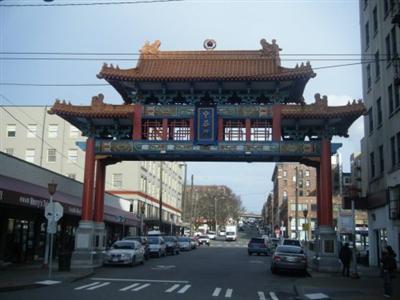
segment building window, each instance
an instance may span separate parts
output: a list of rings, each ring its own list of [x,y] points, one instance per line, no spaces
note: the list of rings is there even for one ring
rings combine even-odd
[[[305,172],[305,176],[308,177],[310,176],[310,171],[307,169]]]
[[[377,8],[375,5],[375,8],[373,10],[373,26],[374,34],[375,36],[378,30],[378,17]]]
[[[311,211],[317,211],[317,204],[311,204]]]
[[[306,180],[306,187],[310,187],[310,180]]]
[[[8,137],[16,137],[16,125],[14,124],[10,124],[6,126],[7,136]]]
[[[371,67],[369,63],[366,68],[367,82],[367,90],[369,91],[371,88]]]
[[[144,120],[142,124],[142,133],[143,137],[141,137],[145,140],[162,140],[163,134],[163,129],[162,120]]]
[[[303,170],[299,170],[298,173],[299,171],[299,178],[303,178]]]
[[[369,31],[369,24],[368,21],[365,25],[365,46],[367,50],[369,47],[370,40]]]
[[[378,122],[378,126],[382,125],[382,120],[383,122],[382,117],[383,119],[382,114],[381,99],[382,98],[378,98],[377,103],[377,114]]]
[[[14,155],[14,148],[6,148],[5,151],[6,154],[10,155]]]
[[[251,123],[251,141],[271,141],[272,139],[272,124],[270,120],[252,120]]]
[[[71,162],[77,162],[78,154],[78,153],[77,149],[69,149],[68,152],[68,161]]]
[[[58,134],[58,125],[56,124],[52,124],[48,126],[48,138],[56,138]]]
[[[304,196],[303,190],[299,190],[299,196],[302,197]]]
[[[373,115],[372,106],[368,111],[369,127],[369,133],[371,134],[373,131],[374,126],[373,119]]]
[[[303,180],[299,180],[298,183],[299,188],[303,188]]]
[[[56,149],[48,149],[47,152],[47,161],[48,163],[52,163],[56,162]]]
[[[396,32],[395,27],[394,26],[391,31],[392,45],[392,57],[397,57],[398,53],[397,51],[397,47]]]
[[[76,127],[72,125],[70,125],[70,129],[69,136],[72,138],[80,137],[81,135],[80,130]]]
[[[122,188],[122,174],[120,173],[114,173],[116,174],[112,174],[112,187],[115,188]]]
[[[191,134],[190,121],[188,120],[169,120],[168,123],[168,140],[173,140],[186,141],[190,140]]]
[[[390,141],[391,147],[391,154],[392,166],[394,167],[396,164],[396,152],[395,137],[393,137],[395,136],[391,137]]]
[[[400,86],[396,86],[396,83],[394,86],[394,101],[395,107],[396,109],[400,107],[400,96],[399,94]]]
[[[28,162],[34,163],[35,159],[35,149],[26,149],[25,152],[25,160]]]
[[[288,194],[286,190],[284,191],[283,192],[283,200],[287,200],[288,198]]]
[[[389,9],[389,0],[384,0],[384,17],[386,20],[387,15],[388,17]]]
[[[224,132],[224,140],[227,141],[244,141],[245,139],[245,125],[243,120],[224,120],[224,126],[223,124]]]
[[[400,164],[400,133],[399,131],[396,135],[397,143],[397,160]]]
[[[389,109],[389,113],[392,114],[394,110],[393,92],[393,90],[392,85],[389,85],[388,90]]]
[[[375,75],[376,81],[379,80],[380,76],[380,63],[379,52],[378,50],[375,54]]]
[[[370,169],[371,173],[370,171],[371,177],[369,178],[374,178],[375,176],[375,161],[374,152],[371,152],[370,155]]]
[[[77,174],[71,173],[67,175],[69,178],[76,180],[76,175]]]
[[[384,171],[384,152],[383,145],[380,145],[379,148],[379,159],[380,173],[383,173]]]
[[[37,134],[37,125],[35,124],[28,124],[27,127],[27,138],[35,138]]]
[[[387,63],[390,63],[391,59],[392,59],[391,54],[391,48],[390,41],[391,39],[390,34],[388,34],[385,39],[386,51],[386,55]]]
[[[283,172],[283,177],[287,177],[287,171],[285,169]]]

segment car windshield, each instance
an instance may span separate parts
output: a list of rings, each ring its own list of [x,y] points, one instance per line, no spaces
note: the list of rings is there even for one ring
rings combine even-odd
[[[166,242],[172,242],[176,240],[174,239],[176,238],[172,237],[168,236],[170,237],[163,237]]]
[[[148,237],[150,238],[148,240],[149,244],[159,244],[159,239],[157,238]]]
[[[301,247],[293,246],[279,246],[276,250],[276,252],[285,253],[302,254],[303,254],[303,251]]]
[[[190,240],[190,239],[185,237],[181,237],[177,240],[179,240],[179,242],[189,242]]]
[[[203,238],[208,239],[209,237],[205,235],[203,235],[198,238]]]
[[[112,249],[134,249],[135,247],[135,243],[131,242],[121,241],[117,241],[119,242],[115,242],[112,246]]]
[[[290,245],[299,246],[300,244],[301,243],[297,240],[284,240],[283,244],[286,245]]]
[[[264,243],[264,239],[260,238],[252,238],[250,242],[251,243],[258,243],[259,244]]]
[[[232,232],[228,232],[225,234],[230,235],[234,235],[236,233]]]

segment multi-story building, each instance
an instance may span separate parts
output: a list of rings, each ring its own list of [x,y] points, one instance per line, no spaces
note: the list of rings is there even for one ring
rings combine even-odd
[[[400,1],[386,0],[362,0],[360,5],[361,51],[364,63],[362,68],[363,84],[363,96],[365,105],[368,112],[364,119],[364,137],[361,142],[362,156],[362,192],[368,204],[368,216],[370,252],[369,261],[371,265],[379,265],[382,247],[388,244],[392,246],[399,257],[400,253],[400,118],[400,72],[399,68],[400,20]]]
[[[3,106],[0,112],[0,150],[6,153],[79,181],[83,181],[84,167],[84,153],[77,143],[84,143],[86,138],[81,136],[81,132],[75,127],[56,115],[47,114],[48,106]],[[181,220],[182,191],[183,183],[183,164],[175,162],[129,161],[125,161],[114,165],[107,166],[106,179],[106,191],[131,201],[131,211],[140,214],[144,211],[146,225],[150,227],[158,225],[160,197],[160,187],[162,191],[162,213],[164,222],[169,223],[180,224]],[[162,170],[162,186],[160,182],[160,170]]]

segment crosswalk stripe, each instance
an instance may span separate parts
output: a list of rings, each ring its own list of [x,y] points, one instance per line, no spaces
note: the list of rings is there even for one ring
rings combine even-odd
[[[212,296],[217,297],[218,297],[221,291],[221,288],[217,287],[217,289],[216,287],[212,295]]]
[[[110,284],[110,282],[104,282],[104,283],[94,286],[87,288],[87,290],[93,290],[101,287],[106,286]]]
[[[272,300],[279,300],[279,299],[274,292],[271,292],[269,293]]]
[[[165,291],[167,293],[171,293],[172,292],[180,286],[179,284],[176,284],[174,285]]]
[[[126,291],[139,285],[141,284],[139,283],[135,283],[133,284],[128,286],[120,289],[120,291]]]
[[[134,289],[131,290],[134,291],[138,291],[143,289],[151,285],[148,283],[146,284],[145,284]]]
[[[90,284],[89,284],[75,288],[75,290],[79,290],[89,287],[94,286],[100,283],[101,282],[95,282]]]
[[[186,285],[181,289],[176,293],[182,294],[186,292],[191,286],[192,285],[187,284],[189,285]]]
[[[260,300],[266,300],[266,299],[265,295],[263,291],[258,291],[258,295]]]
[[[225,295],[226,298],[230,298],[232,295],[233,290],[231,289],[227,289]]]

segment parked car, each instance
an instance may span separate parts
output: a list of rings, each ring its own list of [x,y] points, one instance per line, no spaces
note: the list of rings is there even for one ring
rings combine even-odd
[[[279,244],[282,245],[295,246],[302,247],[301,242],[299,240],[293,239],[282,239]]]
[[[178,240],[179,247],[181,251],[190,251],[192,249],[191,244],[191,239],[188,237],[179,237]]]
[[[215,240],[216,236],[216,233],[213,231],[208,231],[207,234],[210,240]]]
[[[166,244],[164,240],[161,236],[150,236],[146,239],[148,239],[150,254],[159,258],[162,256],[166,256]]]
[[[265,239],[261,238],[251,238],[248,244],[248,255],[253,255],[251,254],[255,253],[258,255],[262,254],[267,255],[269,254],[269,251],[266,244]]]
[[[191,249],[196,249],[198,245],[198,242],[196,238],[192,237],[190,239]]]
[[[167,253],[172,255],[179,254],[180,250],[177,237],[173,236],[164,236],[163,238],[166,244],[166,251]]]
[[[139,242],[144,248],[145,253],[144,254],[146,260],[148,260],[150,257],[150,251],[148,242],[146,237],[142,236],[127,236],[122,239],[124,240],[134,240]]]
[[[203,235],[198,238],[198,244],[200,245],[202,245],[207,244],[205,245],[210,246],[210,239],[208,235]]]
[[[133,266],[137,263],[144,264],[144,254],[145,252],[143,247],[140,242],[133,240],[122,240],[114,243],[109,250],[105,252],[103,259],[103,265],[120,264]]]
[[[271,272],[274,273],[281,270],[299,271],[306,272],[307,266],[307,258],[302,248],[298,246],[280,245],[276,249],[276,250],[272,257],[271,268]]]
[[[224,231],[220,231],[219,234],[219,236],[226,236],[226,232]]]

